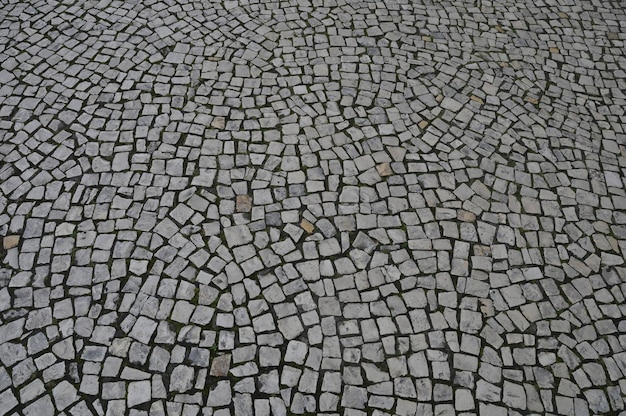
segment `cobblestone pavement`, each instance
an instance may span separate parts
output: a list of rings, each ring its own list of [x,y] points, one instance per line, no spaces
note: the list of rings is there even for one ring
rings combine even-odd
[[[624,415],[626,392],[626,132],[626,4],[622,1],[555,0],[353,1],[338,0],[242,1],[2,1],[0,18],[0,415],[314,415]]]

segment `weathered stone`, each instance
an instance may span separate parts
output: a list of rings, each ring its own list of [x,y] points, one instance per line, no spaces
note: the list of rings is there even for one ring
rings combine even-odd
[[[231,356],[230,354],[224,354],[218,356],[213,359],[210,371],[210,376],[221,377],[227,376],[228,372],[230,368]]]
[[[11,235],[3,238],[3,248],[6,250],[13,249],[11,248],[17,247],[20,241],[20,236],[18,235]]]

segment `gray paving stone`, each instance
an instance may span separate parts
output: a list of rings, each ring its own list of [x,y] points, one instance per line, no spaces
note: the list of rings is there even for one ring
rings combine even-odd
[[[54,399],[55,405],[57,410],[62,411],[78,400],[77,390],[67,381],[63,381],[53,388],[52,393]]]
[[[193,368],[188,366],[182,365],[177,365],[172,371],[169,390],[183,393],[191,389],[194,383],[195,373]]]
[[[7,389],[0,394],[0,403],[2,404],[0,412],[2,412],[2,415],[8,414],[10,412],[17,406],[19,402],[15,396],[12,391]]]
[[[52,401],[47,394],[28,406],[23,410],[23,414],[31,416],[38,415],[55,415],[55,408]]]
[[[584,4],[579,0],[538,5],[505,0],[496,5],[340,2],[114,3],[110,2],[36,5],[18,1],[5,6],[0,24],[0,158],[4,163],[0,173],[0,414],[192,415],[295,414],[616,414],[624,410],[623,291],[626,230],[624,178],[623,9],[615,4]]]
[[[352,386],[346,386],[343,393],[341,404],[342,407],[358,409],[364,409],[367,402],[367,392],[365,388],[363,388]]]

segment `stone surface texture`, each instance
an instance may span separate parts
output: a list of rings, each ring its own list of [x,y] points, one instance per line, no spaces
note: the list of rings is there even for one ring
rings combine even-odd
[[[154,0],[2,1],[0,14],[0,415],[143,416],[242,415],[625,415],[626,388],[626,3],[612,0],[415,0],[366,1],[350,0],[222,1]]]

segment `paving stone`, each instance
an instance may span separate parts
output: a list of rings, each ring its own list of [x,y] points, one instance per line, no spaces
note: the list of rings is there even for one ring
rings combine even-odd
[[[343,407],[358,409],[364,409],[367,402],[367,392],[365,388],[363,388],[352,386],[346,386],[343,393],[341,404],[342,408]]]
[[[145,403],[150,401],[152,396],[152,392],[151,385],[150,381],[146,380],[144,381],[140,381],[132,382],[128,384],[128,392],[127,397],[128,407],[133,407],[140,404]]]
[[[224,232],[227,244],[232,247],[242,245],[253,241],[253,237],[248,227],[242,225],[226,228]]]
[[[210,373],[211,376],[222,377],[227,376],[230,366],[231,357],[230,354],[225,354],[217,357],[213,359],[211,368]]]
[[[19,403],[17,399],[11,390],[8,389],[0,393],[0,404],[3,406],[0,406],[0,412],[2,415],[9,414]]]
[[[623,8],[613,4],[584,4],[579,0],[541,5],[503,0],[498,7],[470,7],[457,0],[443,4],[323,2],[312,7],[304,2],[143,3],[79,2],[32,7],[27,1],[5,5],[0,40],[6,46],[0,61],[0,234],[2,241],[0,256],[0,414],[236,414],[563,414],[618,413],[624,410],[624,251],[626,247],[623,66]]]
[[[13,249],[11,248],[17,247],[20,241],[20,236],[18,235],[11,235],[3,238],[3,248],[6,250]]]
[[[526,409],[527,404],[526,401],[526,395],[523,387],[520,385],[506,381],[505,380],[503,388],[503,395],[502,399],[503,403],[513,408],[522,409]]]
[[[33,403],[24,408],[23,413],[30,416],[39,415],[49,415],[51,416],[55,414],[55,409],[52,401],[48,395],[45,395],[37,400]]]
[[[304,364],[304,362],[308,349],[306,344],[302,342],[296,341],[290,341],[287,346],[287,350],[285,354],[285,362],[294,362],[298,364]]]
[[[143,316],[138,318],[133,327],[130,333],[130,336],[145,344],[149,343],[152,336],[157,327],[157,323]]]
[[[54,399],[55,405],[57,410],[62,411],[78,400],[77,390],[67,381],[63,381],[52,389],[52,394]]]
[[[195,377],[193,368],[188,366],[182,365],[177,365],[172,371],[170,379],[170,385],[169,387],[171,391],[179,392],[183,393],[191,389],[194,383],[194,379]]]
[[[285,318],[278,320],[278,327],[279,329],[286,339],[294,339],[304,331],[304,329],[299,319],[295,315],[290,317]]]

